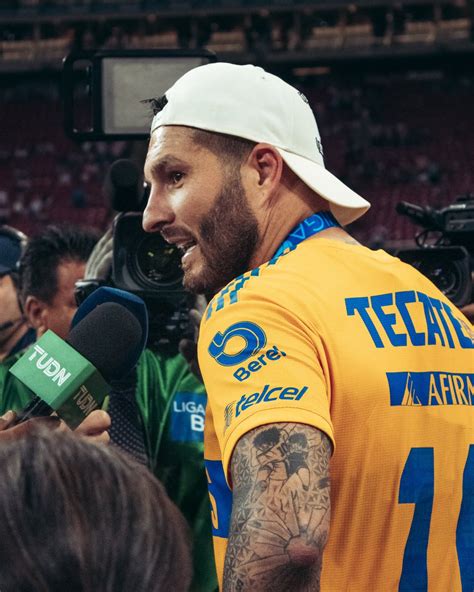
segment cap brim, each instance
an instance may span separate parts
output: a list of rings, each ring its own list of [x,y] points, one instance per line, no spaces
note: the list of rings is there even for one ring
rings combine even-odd
[[[352,222],[364,214],[370,207],[370,203],[347,186],[335,176],[322,166],[304,157],[289,152],[280,148],[277,148],[283,159],[291,170],[307,185],[330,203],[330,208],[335,217],[341,225],[346,225]]]

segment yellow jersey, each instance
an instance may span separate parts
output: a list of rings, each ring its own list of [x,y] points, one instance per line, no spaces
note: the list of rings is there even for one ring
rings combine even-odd
[[[474,333],[465,318],[433,284],[413,268],[387,253],[321,237],[307,238],[270,261],[236,279],[211,300],[200,328],[199,359],[208,397],[205,425],[205,457],[212,511],[214,546],[218,576],[221,583],[233,495],[227,480],[232,452],[240,437],[256,427],[277,422],[295,422],[311,425],[327,434],[335,446],[331,462],[331,527],[323,558],[321,591],[352,591],[420,590],[450,592],[474,590]]]

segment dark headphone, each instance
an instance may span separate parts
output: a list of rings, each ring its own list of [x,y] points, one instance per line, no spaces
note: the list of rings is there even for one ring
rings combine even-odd
[[[9,275],[11,276],[18,294],[18,275],[20,259],[24,252],[29,238],[22,232],[8,225],[0,225],[0,235],[8,238],[13,242],[18,244],[19,252],[19,256],[17,261],[15,267],[3,275]],[[21,301],[18,295],[18,303],[22,315],[16,319],[10,320],[0,324],[0,332],[15,325],[19,322],[24,320],[25,318]]]
[[[4,236],[8,238],[13,242],[17,243],[20,251],[20,256],[23,254],[26,247],[28,241],[28,237],[24,233],[17,229],[8,225],[0,225],[0,236]]]

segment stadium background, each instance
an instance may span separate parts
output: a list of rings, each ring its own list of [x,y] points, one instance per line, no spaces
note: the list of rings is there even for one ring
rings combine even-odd
[[[296,85],[305,93],[316,112],[328,168],[373,203],[373,209],[349,230],[370,246],[410,244],[417,228],[394,211],[398,200],[436,207],[448,206],[459,195],[474,191],[474,67],[474,0],[412,0],[408,3],[368,0],[352,4],[335,0],[307,2],[240,0],[0,0],[0,219],[31,234],[49,222],[72,222],[104,228],[112,216],[102,186],[109,165],[117,158],[143,153],[144,147],[130,142],[73,143],[63,132],[60,76],[62,59],[71,49],[120,48],[206,48],[215,52],[220,60],[259,64]]]

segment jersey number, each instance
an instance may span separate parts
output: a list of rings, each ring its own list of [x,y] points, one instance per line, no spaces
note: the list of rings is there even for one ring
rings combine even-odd
[[[232,505],[232,493],[226,482],[221,460],[205,460],[205,465],[208,482],[208,489],[211,503],[212,531],[214,536],[228,538]]]
[[[405,465],[401,478],[398,503],[415,503],[415,508],[413,518],[404,553],[402,571],[399,586],[399,591],[427,591],[428,587],[427,558],[427,551],[434,491],[434,453],[433,448],[412,448]],[[474,591],[474,445],[470,445],[469,451],[463,475],[463,495],[456,533],[456,544],[463,591]]]

